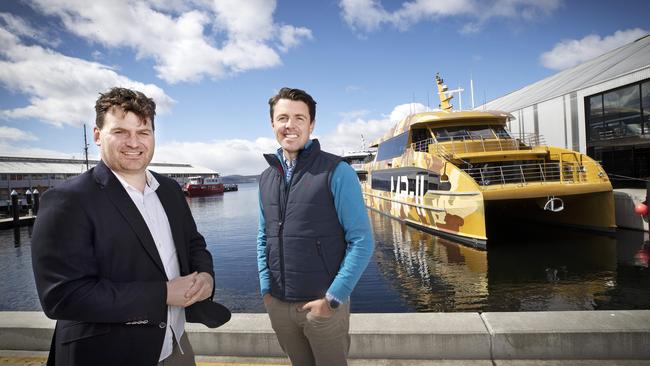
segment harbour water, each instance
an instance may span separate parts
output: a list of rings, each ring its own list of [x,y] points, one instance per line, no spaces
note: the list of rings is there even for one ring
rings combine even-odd
[[[352,297],[352,311],[357,312],[425,312],[585,310],[601,309],[650,309],[650,270],[648,266],[650,247],[647,232],[620,231],[610,236],[550,227],[507,227],[495,234],[487,252],[475,250],[415,229],[371,211],[370,215],[376,242],[375,253]],[[259,292],[255,249],[258,221],[257,184],[241,184],[238,191],[216,196],[188,199],[199,229],[204,236],[214,257],[216,280],[216,299],[236,312],[263,312]],[[30,253],[30,228],[24,226],[20,231],[20,245],[15,244],[13,230],[0,231],[0,310],[40,310],[33,280]]]

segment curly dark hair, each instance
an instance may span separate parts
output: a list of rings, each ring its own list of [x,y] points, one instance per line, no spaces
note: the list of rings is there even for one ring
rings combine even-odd
[[[278,94],[277,94],[269,99],[270,112],[271,120],[273,120],[274,107],[280,99],[287,99],[295,101],[301,101],[307,104],[309,110],[310,118],[310,122],[313,122],[315,120],[316,110],[316,101],[307,93],[304,90],[292,88],[284,87],[279,90]]]
[[[150,120],[152,129],[154,129],[154,121],[156,105],[153,99],[148,97],[141,92],[125,88],[115,87],[105,93],[101,93],[95,104],[96,118],[96,126],[100,129],[102,129],[106,113],[111,112],[116,108],[120,108],[125,112],[131,112],[138,116],[145,124]]]

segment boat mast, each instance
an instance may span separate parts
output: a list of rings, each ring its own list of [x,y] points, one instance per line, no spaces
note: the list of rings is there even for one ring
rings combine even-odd
[[[440,74],[436,72],[435,79],[437,85],[440,102],[440,108],[445,111],[450,111],[454,108],[450,102],[454,95],[449,95],[449,96],[445,93],[448,89],[447,85],[442,84],[444,83],[443,79],[438,75]]]
[[[83,126],[84,132],[84,148],[85,160],[86,170],[89,170],[88,151],[88,149],[89,145],[87,141],[86,129],[86,125],[84,122]]]

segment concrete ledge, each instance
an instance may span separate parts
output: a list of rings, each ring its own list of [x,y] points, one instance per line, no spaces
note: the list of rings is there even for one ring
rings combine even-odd
[[[54,331],[55,321],[47,318],[42,312],[0,312],[0,350],[7,350],[44,351],[49,351],[52,337]]]
[[[650,359],[650,310],[632,311],[521,312],[515,313],[416,313],[394,314],[353,314],[351,318],[351,359],[471,360],[544,360],[635,359],[639,360]],[[232,321],[219,329],[209,329],[201,325],[187,324],[187,330],[196,355],[218,357],[283,357],[266,314],[233,314]],[[0,312],[0,350],[45,351],[49,349],[54,323],[39,312]]]
[[[482,313],[491,335],[493,346],[493,358],[498,359],[634,359],[639,360],[650,359],[650,311],[583,311],[579,312],[541,312],[519,313]]]
[[[401,314],[352,314],[350,327],[351,341],[350,358],[406,359],[490,359],[489,335],[478,313],[403,313]]]

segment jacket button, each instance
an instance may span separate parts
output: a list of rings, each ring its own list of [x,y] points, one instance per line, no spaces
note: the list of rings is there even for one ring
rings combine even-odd
[[[159,328],[164,329],[162,328],[166,328],[167,324],[164,322],[160,322],[159,324]]]

